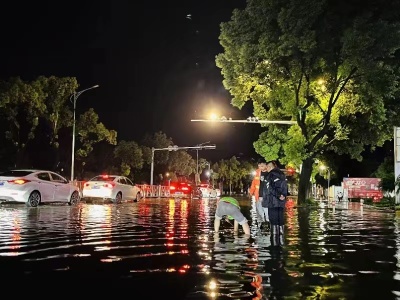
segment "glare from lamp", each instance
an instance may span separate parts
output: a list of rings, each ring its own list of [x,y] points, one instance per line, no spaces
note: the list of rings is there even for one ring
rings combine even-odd
[[[209,117],[211,120],[217,120],[218,119],[218,115],[215,113],[211,113]]]

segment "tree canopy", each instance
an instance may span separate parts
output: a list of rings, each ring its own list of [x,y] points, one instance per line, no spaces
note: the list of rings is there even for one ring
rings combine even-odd
[[[254,115],[260,119],[280,119],[296,121],[297,125],[267,125],[265,130],[254,144],[256,151],[267,159],[278,159],[284,163],[292,163],[301,169],[299,188],[299,200],[304,202],[315,159],[322,157],[325,151],[333,151],[339,154],[348,154],[353,158],[361,160],[361,154],[366,145],[379,146],[392,137],[393,126],[398,124],[399,72],[400,26],[399,1],[387,1],[383,3],[371,0],[362,1],[362,6],[357,0],[294,0],[290,1],[276,0],[249,0],[245,9],[234,11],[231,20],[221,25],[220,42],[224,51],[215,58],[224,78],[223,83],[232,96],[232,105],[241,109],[248,100],[253,103]]]

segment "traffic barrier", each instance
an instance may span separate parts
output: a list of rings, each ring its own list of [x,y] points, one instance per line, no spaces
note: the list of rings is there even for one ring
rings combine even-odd
[[[139,185],[139,184],[135,186],[137,186],[141,189],[144,195],[144,198],[162,198],[169,197],[170,195],[170,190],[169,186],[155,185],[149,185],[145,184]],[[74,181],[73,184],[79,188],[81,194],[82,194],[82,190],[85,183],[85,181]]]
[[[137,185],[141,190],[145,192],[145,197],[150,198],[163,198],[168,197],[170,196],[169,187],[170,186],[153,185],[149,185],[143,184],[145,185]]]

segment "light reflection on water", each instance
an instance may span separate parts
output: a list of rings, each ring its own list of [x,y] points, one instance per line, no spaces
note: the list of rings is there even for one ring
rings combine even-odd
[[[107,204],[91,204],[81,203],[77,208],[64,205],[49,205],[33,208],[17,205],[0,205],[0,255],[1,275],[24,277],[36,277],[66,280],[70,278],[85,280],[96,279],[114,283],[127,288],[145,292],[148,299],[159,299],[156,295],[170,296],[174,299],[362,299],[374,294],[383,299],[395,299],[400,296],[400,257],[399,218],[393,213],[361,209],[357,203],[342,204],[332,208],[315,209],[287,208],[285,236],[274,240],[269,234],[256,231],[254,207],[248,199],[242,198],[241,203],[243,212],[250,219],[252,234],[250,238],[244,237],[241,231],[235,236],[229,223],[222,223],[222,233],[216,235],[212,232],[216,200],[160,199],[146,199],[137,203]],[[143,289],[149,284],[154,285],[152,290]]]

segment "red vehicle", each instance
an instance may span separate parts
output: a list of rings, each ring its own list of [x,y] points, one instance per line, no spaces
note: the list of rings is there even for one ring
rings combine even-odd
[[[343,178],[343,188],[346,195],[347,192],[347,198],[351,199],[364,198],[369,198],[373,199],[373,202],[379,202],[383,197],[383,193],[380,187],[381,179],[379,178]]]
[[[194,185],[188,180],[184,177],[178,177],[178,180],[169,183],[170,195],[170,196],[175,197],[192,197],[193,193],[193,187]]]

